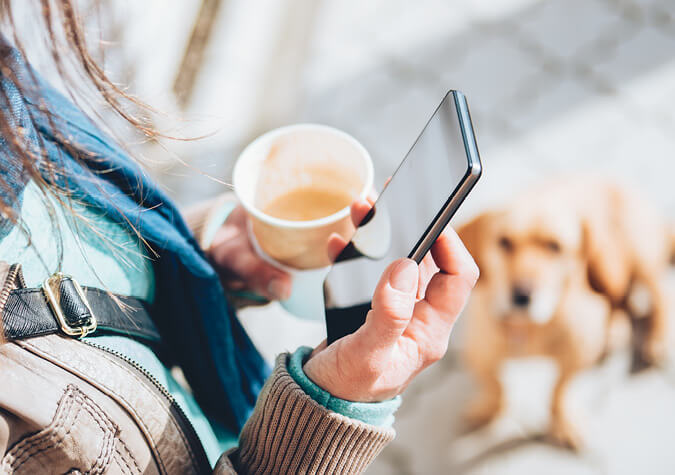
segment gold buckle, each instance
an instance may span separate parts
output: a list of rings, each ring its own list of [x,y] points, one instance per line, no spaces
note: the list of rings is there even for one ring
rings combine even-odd
[[[82,338],[96,330],[97,326],[97,321],[95,317],[80,285],[72,276],[66,275],[59,272],[54,274],[46,279],[43,284],[43,289],[49,305],[56,318],[61,330],[67,335]],[[60,287],[60,282],[65,278],[70,278],[74,286],[77,293],[88,310],[91,317],[87,325],[79,326],[71,326],[67,321],[64,315],[59,299]]]

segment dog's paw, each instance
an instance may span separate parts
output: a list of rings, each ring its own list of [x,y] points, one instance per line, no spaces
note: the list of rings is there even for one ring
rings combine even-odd
[[[471,431],[477,429],[486,425],[496,418],[500,410],[500,405],[499,401],[484,399],[473,402],[465,412],[463,417],[466,430]]]
[[[655,366],[662,366],[665,362],[667,358],[667,345],[666,340],[664,337],[652,335],[645,343],[644,347],[642,349],[642,354],[643,358],[648,365]]]
[[[583,445],[583,439],[575,425],[565,420],[560,420],[556,422],[553,422],[550,431],[550,436],[554,444],[577,452]]]

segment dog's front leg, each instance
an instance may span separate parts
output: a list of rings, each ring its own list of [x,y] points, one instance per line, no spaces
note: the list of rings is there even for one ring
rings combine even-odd
[[[476,429],[488,423],[496,417],[502,408],[502,387],[499,377],[499,372],[500,362],[482,360],[480,364],[476,364],[472,365],[473,373],[477,380],[480,386],[478,395],[470,404],[464,416],[469,429]]]
[[[554,388],[552,397],[551,426],[550,432],[555,442],[565,447],[575,450],[581,446],[582,440],[575,425],[572,422],[566,406],[566,400],[568,385],[572,378],[577,373],[577,368],[569,368],[560,367],[560,376]]]
[[[649,364],[657,366],[663,364],[667,356],[667,338],[668,310],[667,305],[668,299],[665,291],[663,287],[662,276],[653,275],[649,275],[644,278],[651,297],[651,306],[649,314],[649,327],[643,349],[643,356]]]

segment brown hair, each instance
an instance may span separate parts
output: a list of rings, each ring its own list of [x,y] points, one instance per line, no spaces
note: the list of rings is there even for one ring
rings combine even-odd
[[[152,128],[148,119],[129,112],[133,109],[138,112],[154,112],[150,107],[129,94],[112,81],[90,53],[82,22],[74,0],[0,0],[0,19],[8,34],[8,39],[16,49],[0,48],[0,77],[4,87],[0,87],[0,140],[4,141],[4,152],[8,160],[22,170],[23,181],[32,180],[43,195],[45,206],[51,218],[52,229],[56,231],[57,260],[59,269],[63,258],[63,248],[53,203],[51,197],[62,207],[73,212],[73,199],[67,186],[67,178],[58,168],[57,164],[51,163],[38,134],[36,147],[35,137],[29,137],[24,127],[18,127],[12,104],[16,94],[8,94],[12,88],[24,102],[29,96],[38,106],[36,113],[27,108],[29,117],[21,117],[35,128],[35,113],[46,116],[54,136],[67,153],[94,173],[105,173],[105,170],[96,171],[99,167],[89,167],[97,158],[73,144],[60,131],[59,118],[50,111],[37,90],[37,80],[29,67],[29,77],[20,74],[17,59],[13,51],[18,51],[28,61],[22,38],[26,34],[21,31],[15,18],[16,5],[20,2],[21,7],[36,8],[38,14],[31,17],[31,23],[39,22],[38,29],[42,37],[30,39],[41,41],[52,63],[74,101],[78,96],[103,98],[108,107],[148,138],[155,138],[161,135]],[[29,245],[32,245],[29,232],[22,223],[18,207],[19,199],[15,188],[12,184],[9,170],[3,168],[0,174],[0,220],[17,227],[25,234]],[[127,225],[146,246],[152,252],[131,222],[127,221]],[[65,178],[66,184],[59,187],[57,177]],[[85,225],[101,236],[92,224],[85,221]],[[78,219],[71,219],[76,229]],[[115,243],[108,243],[114,253]],[[3,334],[0,330],[0,344]]]
[[[90,53],[80,16],[74,0],[0,0],[0,17],[9,31],[11,41],[22,56],[27,58],[22,39],[15,17],[15,2],[20,1],[22,7],[30,6],[38,9],[37,19],[42,38],[32,38],[42,42],[52,62],[74,101],[85,92],[93,93],[103,98],[109,108],[150,139],[159,136],[147,120],[129,112],[132,107],[137,111],[153,112],[151,108],[126,92],[112,81]],[[59,171],[55,164],[50,163],[38,136],[38,147],[26,135],[25,130],[17,127],[6,88],[0,88],[0,136],[5,140],[10,160],[22,167],[26,177],[34,181],[46,198],[49,193],[59,204],[73,210],[68,188],[55,185]],[[0,75],[14,87],[22,99],[34,94],[40,114],[46,115],[57,139],[67,152],[86,166],[87,162],[96,159],[67,140],[59,131],[59,120],[41,100],[36,89],[36,77],[19,78],[16,69],[16,58],[8,51],[0,51]],[[16,207],[18,197],[8,181],[4,170],[0,177],[0,213],[15,226],[21,226],[19,213]],[[54,211],[46,199],[50,214],[54,217]],[[34,117],[29,113],[28,120],[34,123]],[[59,250],[59,263],[62,254]]]

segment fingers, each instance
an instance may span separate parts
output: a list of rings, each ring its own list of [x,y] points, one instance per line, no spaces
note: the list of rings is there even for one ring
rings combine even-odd
[[[384,272],[373,295],[372,308],[367,317],[366,322],[357,333],[368,339],[368,343],[374,348],[380,348],[394,344],[403,333],[411,319],[416,297],[419,275],[417,263],[410,259],[399,259],[391,264]]]
[[[258,262],[246,276],[251,284],[253,290],[271,300],[284,300],[290,297],[292,286],[292,281],[291,276],[259,258],[255,256]]]
[[[439,270],[434,261],[431,253],[427,253],[419,265],[419,284],[417,296],[418,299],[423,299],[425,295],[426,288],[431,279]]]
[[[449,225],[432,246],[431,251],[434,261],[441,271],[445,273],[458,276],[464,280],[473,288],[479,276],[479,270],[474,260],[455,231]]]
[[[358,199],[353,202],[350,209],[352,222],[354,226],[358,227],[368,213],[372,207],[372,203],[368,201],[362,199]]]
[[[373,206],[377,198],[377,194],[373,188],[367,195],[366,199],[358,198],[352,204],[350,209],[352,222],[354,226],[358,226],[362,221],[368,213]],[[387,183],[390,181],[391,177],[387,179]]]
[[[245,235],[232,233],[232,235],[224,235],[219,237],[210,250],[211,257],[225,273],[225,280],[234,281],[232,288],[236,288],[238,283],[241,288],[241,281],[245,284],[243,286],[266,298],[274,300],[284,300],[290,296],[292,285],[292,280],[290,275],[266,262],[256,254]]]
[[[327,252],[330,262],[334,262],[335,260],[348,243],[342,236],[336,233],[332,233],[329,237],[327,245]]]
[[[426,290],[425,298],[416,303],[414,309],[414,316],[406,329],[404,334],[416,342],[418,346],[421,367],[425,367],[441,359],[447,350],[449,339],[455,322],[467,301],[471,290],[467,285],[465,281],[456,276],[438,272],[431,280]]]
[[[426,289],[425,300],[435,309],[447,318],[454,319],[463,307],[470,292],[477,280],[479,275],[478,267],[454,230],[448,227],[432,247],[431,252],[435,263],[441,271],[433,276]]]
[[[352,223],[356,228],[361,223],[372,207],[375,198],[369,195],[367,200],[361,199],[360,198],[353,202],[350,207],[350,212]],[[334,232],[329,238],[327,244],[327,253],[330,261],[334,262],[342,250],[347,246],[348,242],[344,237]]]
[[[441,270],[433,275],[426,288],[424,298],[416,303],[414,311],[414,317],[406,330],[406,334],[417,342],[421,350],[421,357],[424,366],[433,363],[442,357],[446,352],[450,334],[456,319],[466,304],[471,291],[478,277],[478,269],[472,258],[457,235],[452,229],[448,228],[433,246],[431,252],[435,263]]]
[[[292,284],[290,275],[264,261],[251,250],[251,252],[240,252],[231,256],[229,260],[230,269],[240,280],[244,281],[251,290],[269,299],[276,300],[284,300],[290,296]]]
[[[367,200],[359,199],[353,202],[350,208],[350,212],[352,223],[356,228],[361,223],[372,207],[374,200],[370,195]],[[330,262],[334,262],[342,250],[347,246],[348,242],[344,237],[334,232],[329,238],[327,244],[327,252]]]

